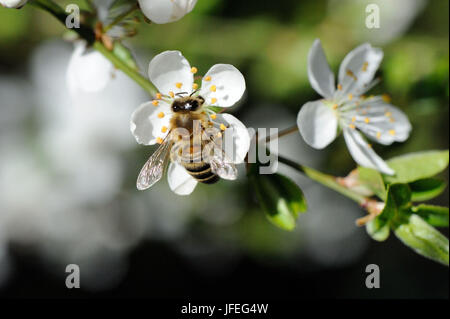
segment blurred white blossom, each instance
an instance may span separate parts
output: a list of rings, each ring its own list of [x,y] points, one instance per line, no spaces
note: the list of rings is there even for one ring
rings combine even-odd
[[[362,42],[369,41],[374,44],[381,45],[389,43],[401,36],[409,29],[415,19],[425,6],[426,0],[397,0],[393,1],[387,0],[331,0],[329,3],[328,13],[331,19],[348,26],[356,40]],[[379,12],[380,28],[367,28],[365,24],[365,19],[368,14],[365,9],[369,5],[377,5]]]
[[[1,263],[7,262],[7,243],[17,242],[33,249],[37,256],[60,266],[69,263],[78,263],[84,265],[83,271],[91,280],[86,281],[86,287],[91,285],[93,289],[107,286],[120,278],[119,274],[107,278],[100,276],[101,264],[110,263],[110,268],[122,272],[126,266],[123,255],[145,234],[141,225],[142,215],[134,211],[123,217],[124,208],[114,200],[121,191],[124,180],[124,166],[120,154],[131,149],[135,145],[129,134],[128,119],[134,105],[143,101],[145,94],[134,82],[121,73],[117,73],[115,81],[109,83],[101,94],[79,92],[74,99],[68,99],[68,91],[65,85],[65,68],[70,58],[70,47],[62,42],[50,42],[38,47],[31,59],[31,89],[24,89],[28,85],[18,80],[9,81],[9,86],[1,86],[2,96],[0,107],[2,123],[0,145],[0,231]],[[5,82],[0,76],[0,83]]]
[[[159,24],[163,24],[177,21],[193,10],[197,0],[138,0],[140,8],[146,17],[155,23]]]
[[[7,8],[18,8],[26,4],[28,0],[0,0],[0,5],[1,5]]]
[[[109,81],[113,78],[115,73],[113,64],[100,53],[91,48],[87,48],[86,42],[82,40],[74,42],[74,49],[67,68],[67,72],[66,81],[71,95],[76,96],[80,91],[89,92],[97,92],[103,90],[108,85]]]

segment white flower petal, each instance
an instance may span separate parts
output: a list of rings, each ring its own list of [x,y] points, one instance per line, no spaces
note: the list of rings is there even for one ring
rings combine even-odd
[[[188,195],[192,193],[196,186],[198,182],[191,176],[187,172],[185,168],[180,165],[175,163],[170,163],[168,170],[168,181],[170,189],[174,192],[179,195]]]
[[[246,88],[245,79],[240,71],[232,65],[226,64],[216,64],[207,72],[203,78],[200,95],[206,99],[206,105],[212,104],[223,107],[230,107],[240,100]],[[216,99],[216,103],[211,103],[212,98]],[[208,81],[204,79],[211,79]]]
[[[153,84],[157,87],[160,92],[167,95],[170,92],[178,93],[181,92],[192,92],[192,87],[194,79],[191,71],[191,67],[189,63],[179,51],[166,51],[159,54],[152,59],[149,65],[149,78]],[[177,87],[178,84],[181,87]]]
[[[131,117],[130,129],[137,142],[146,145],[151,145],[155,144],[158,137],[164,139],[168,133],[168,129],[164,134],[162,131],[163,126],[169,128],[171,113],[170,105],[161,100],[156,108],[150,101],[139,106],[133,113]]]
[[[224,124],[228,128],[224,131],[222,143],[225,152],[225,156],[231,161],[236,164],[244,162],[246,156],[250,147],[250,136],[246,127],[242,122],[232,115],[224,113],[226,114],[218,114],[215,122]]]
[[[197,1],[198,0],[138,0],[141,9],[145,16],[155,23],[160,24],[168,23],[176,21],[182,18],[183,16],[192,11]]]
[[[114,68],[113,64],[97,51],[89,50],[86,49],[86,44],[83,40],[75,44],[75,49],[71,57],[68,66],[66,79],[69,90],[73,95],[79,90],[86,92],[97,92],[103,90],[112,79]]]
[[[400,110],[396,107],[382,101],[381,97],[376,97],[366,101],[355,111],[348,112],[344,115],[347,120],[354,119],[354,125],[375,142],[386,145],[392,144],[394,142],[404,142],[409,137],[412,127],[407,116]]]
[[[0,5],[1,5],[7,8],[18,8],[26,4],[27,2],[27,0],[0,0]]]
[[[383,58],[383,51],[377,48],[373,48],[370,44],[366,43],[357,47],[346,55],[340,66],[339,73],[339,82],[342,86],[341,94],[346,94],[351,93],[357,95],[363,94],[369,86]]]
[[[308,77],[311,85],[317,93],[326,98],[331,98],[335,91],[335,82],[334,75],[330,68],[325,56],[320,40],[316,39],[313,44],[309,52],[308,57]]]
[[[336,137],[338,125],[337,117],[335,111],[334,111],[320,100],[316,101],[308,102],[301,108],[297,118],[297,123],[300,133],[307,144],[316,149],[322,149],[331,143]]]
[[[389,175],[393,175],[394,171],[388,166],[384,160],[379,157],[363,138],[357,130],[346,127],[343,130],[345,140],[350,153],[355,161],[361,166],[375,169],[385,174]]]

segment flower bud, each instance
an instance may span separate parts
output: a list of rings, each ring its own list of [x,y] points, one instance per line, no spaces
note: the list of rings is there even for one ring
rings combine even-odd
[[[265,212],[267,217],[272,223],[281,228],[287,230],[293,230],[295,227],[298,214],[306,211],[307,207],[306,200],[300,188],[290,179],[280,174],[266,174],[260,175],[253,174],[249,176],[250,181],[259,203]]]
[[[7,8],[19,8],[26,4],[27,2],[27,0],[0,0],[0,5]]]

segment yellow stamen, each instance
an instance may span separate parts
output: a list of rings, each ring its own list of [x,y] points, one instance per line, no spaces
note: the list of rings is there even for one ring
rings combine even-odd
[[[355,75],[352,71],[348,69],[346,72],[347,75],[353,78],[353,80],[357,81],[357,77]]]
[[[154,100],[153,99],[152,103],[155,107],[158,106],[159,102],[160,101]]]
[[[162,118],[166,115],[162,112],[160,112],[157,114],[158,118]]]
[[[368,62],[366,62],[368,61],[364,62],[362,67],[362,71],[365,71],[363,72],[367,71],[368,66]]]
[[[372,144],[368,143],[367,146],[370,148],[372,148]]]
[[[223,124],[220,124],[220,128],[222,131],[226,130],[227,127]]]
[[[180,82],[178,82],[174,85],[179,89],[181,89],[181,88],[183,84]]]
[[[353,124],[349,124],[349,126],[351,129],[355,129],[355,125]]]
[[[382,97],[383,101],[387,103],[390,103],[391,99],[391,97],[387,94],[383,94]]]
[[[393,136],[395,136],[396,132],[395,130],[389,130],[389,134]]]
[[[366,117],[364,120],[366,124],[367,122],[367,125],[370,121],[370,119]]]
[[[351,94],[348,94],[348,99],[351,100],[353,99],[353,94],[349,93]]]
[[[192,88],[193,90],[197,90],[199,86],[197,83],[193,83]]]
[[[211,76],[206,76],[204,79],[204,81],[211,81]]]
[[[168,92],[170,93],[168,93],[171,98],[174,98],[175,94],[174,96],[174,92],[170,91]]]
[[[340,84],[337,85],[338,90],[342,90],[342,85]]]
[[[162,94],[161,93],[157,93],[156,95],[156,99],[161,99],[162,98]]]
[[[391,117],[392,115],[392,113],[390,112],[386,112],[385,115],[387,117]]]
[[[161,137],[157,137],[156,139],[156,143],[161,144],[163,143],[163,139]]]
[[[217,102],[217,98],[212,98],[211,100],[211,104],[215,104]]]
[[[211,114],[210,117],[211,119],[215,120],[217,117],[217,115],[215,114]]]
[[[377,132],[376,136],[378,140],[379,139],[381,138],[381,132]]]
[[[161,132],[163,133],[166,133],[168,129],[166,126],[164,126],[161,128]]]
[[[196,74],[198,71],[199,70],[195,67],[192,67],[191,69],[191,73]]]
[[[333,104],[332,108],[335,110],[338,108],[338,104]]]
[[[389,120],[392,124],[393,122],[394,124],[395,120],[394,118],[390,118]]]
[[[356,117],[352,117],[352,122],[354,123],[356,121]]]
[[[215,92],[216,92],[217,89],[215,85],[213,85],[210,87],[210,91]]]

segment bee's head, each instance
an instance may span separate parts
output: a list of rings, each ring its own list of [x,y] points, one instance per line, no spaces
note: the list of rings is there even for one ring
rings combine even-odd
[[[192,112],[196,111],[203,105],[204,101],[204,99],[200,96],[198,96],[194,98],[192,97],[175,99],[172,104],[172,111],[176,113],[177,112]]]

